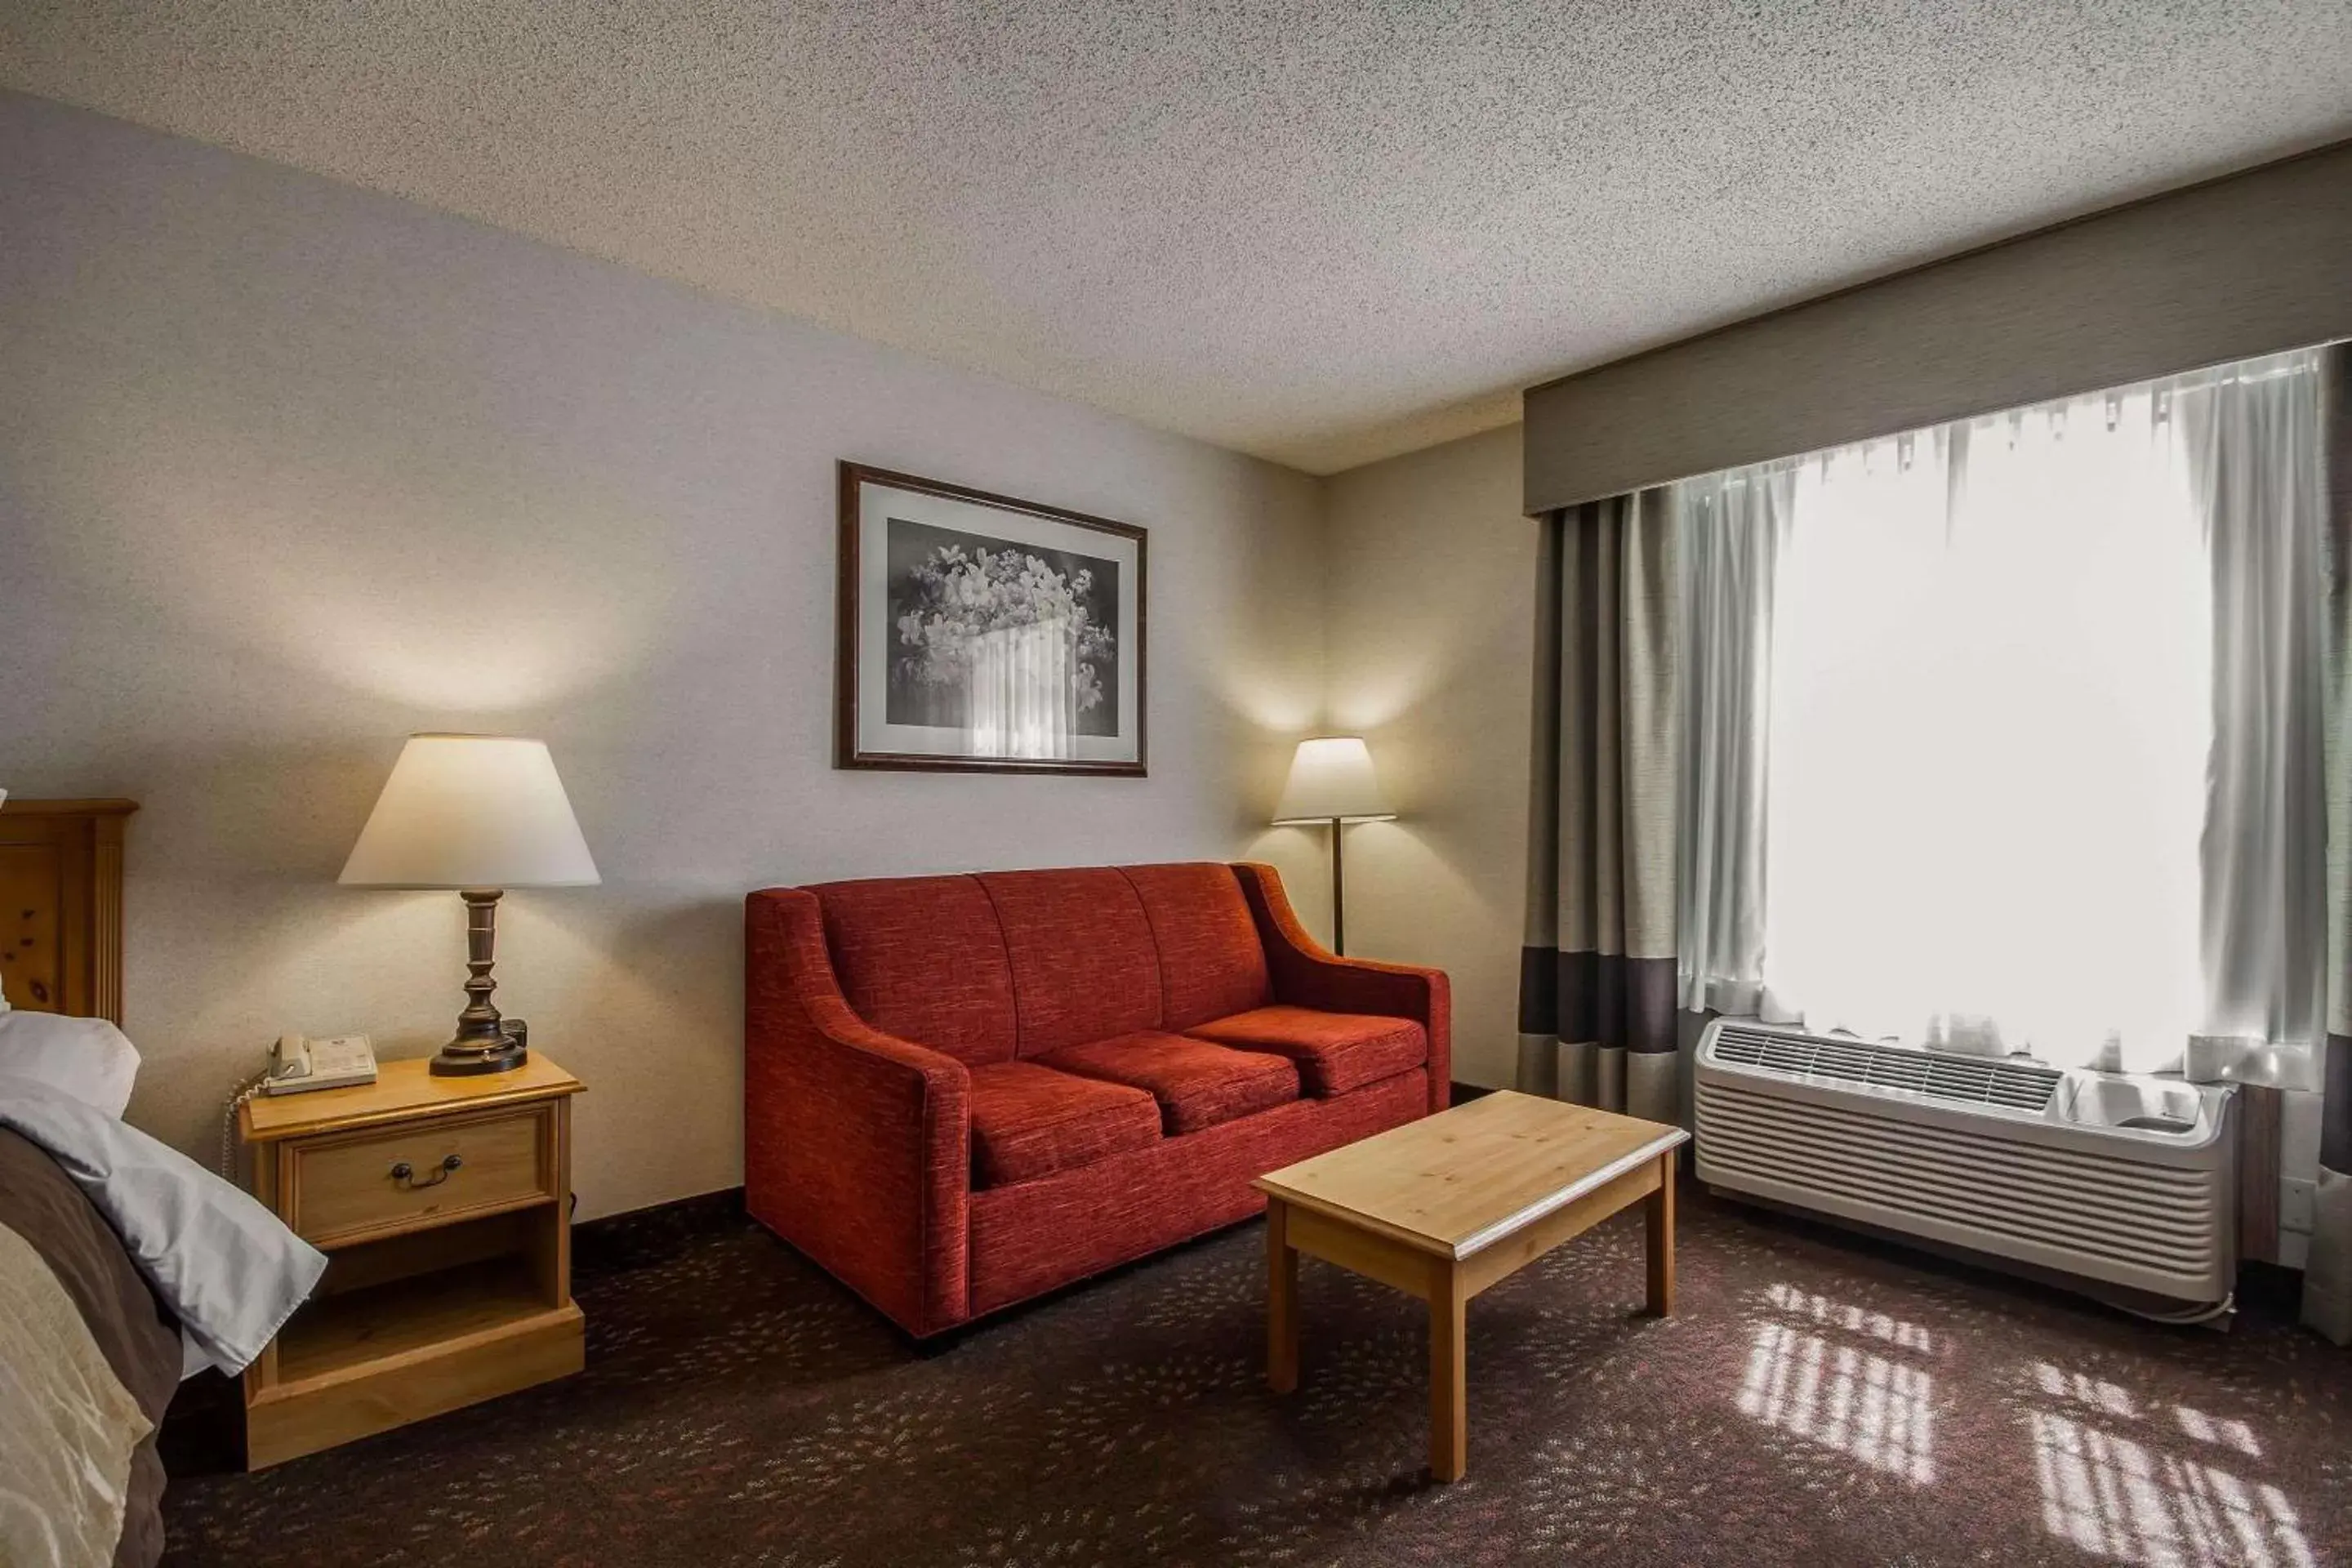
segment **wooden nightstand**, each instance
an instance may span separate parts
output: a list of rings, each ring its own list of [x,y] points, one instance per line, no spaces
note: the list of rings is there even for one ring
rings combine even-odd
[[[583,1317],[570,1295],[570,1099],[584,1086],[534,1049],[522,1068],[493,1076],[430,1077],[424,1060],[383,1062],[374,1085],[251,1100],[239,1110],[239,1133],[252,1150],[255,1195],[331,1259],[318,1289],[244,1375],[247,1468],[253,1470],[581,1370],[584,1363]]]

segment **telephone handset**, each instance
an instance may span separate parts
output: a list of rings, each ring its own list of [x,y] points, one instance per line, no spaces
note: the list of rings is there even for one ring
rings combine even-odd
[[[378,1074],[370,1037],[364,1035],[343,1036],[314,1041],[291,1033],[281,1036],[272,1047],[265,1071],[242,1085],[224,1107],[218,1165],[223,1177],[234,1179],[236,1161],[236,1123],[237,1110],[257,1093],[278,1095],[374,1083]]]

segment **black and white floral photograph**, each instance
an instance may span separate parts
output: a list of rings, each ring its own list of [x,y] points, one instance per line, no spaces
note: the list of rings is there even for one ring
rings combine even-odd
[[[999,648],[1027,646],[1062,677],[1076,734],[1115,737],[1118,731],[1118,645],[1116,626],[1119,568],[1116,562],[953,531],[892,516],[887,521],[889,612],[895,640],[887,684],[887,714],[890,723],[968,727],[974,722],[972,688]]]
[[[841,477],[842,634],[838,759],[843,766],[1142,773],[1144,531],[1133,525],[845,463]]]

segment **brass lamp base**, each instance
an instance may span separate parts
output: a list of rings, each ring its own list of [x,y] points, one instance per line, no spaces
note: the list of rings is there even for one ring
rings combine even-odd
[[[464,889],[460,894],[467,908],[468,978],[464,986],[470,1002],[458,1016],[457,1034],[429,1062],[431,1076],[469,1076],[491,1074],[520,1068],[528,1059],[527,1029],[521,1020],[504,1020],[488,1000],[497,986],[491,975],[494,962],[496,906],[502,895],[501,889]]]

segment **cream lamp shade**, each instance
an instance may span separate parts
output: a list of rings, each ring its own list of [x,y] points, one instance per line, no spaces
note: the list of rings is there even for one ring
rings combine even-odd
[[[478,889],[586,886],[601,880],[545,742],[509,737],[427,733],[409,737],[338,879],[345,885],[391,888]]]
[[[1394,816],[1381,790],[1366,742],[1359,737],[1326,737],[1300,741],[1272,823],[1276,826],[1392,819]]]

